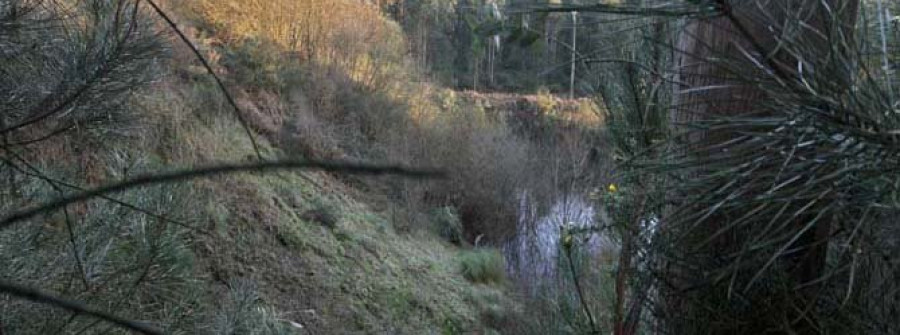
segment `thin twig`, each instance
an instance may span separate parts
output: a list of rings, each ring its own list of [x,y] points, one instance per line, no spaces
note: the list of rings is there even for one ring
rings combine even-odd
[[[30,177],[37,178],[43,180],[52,186],[63,186],[78,191],[86,191],[86,188],[61,180],[52,178],[46,175],[36,167],[27,162],[26,160],[11,150],[4,150],[10,155],[31,171],[30,172],[20,168],[8,160],[0,157],[0,161],[2,161],[20,173]],[[179,221],[129,203],[106,195],[101,195],[97,197],[117,205],[162,221],[175,224],[190,230],[196,232],[206,235],[210,235],[210,233],[202,229],[193,226],[185,222]]]
[[[572,256],[571,252],[572,248],[570,247],[565,247],[566,253],[566,257],[569,263],[569,267],[578,296],[584,312],[588,319],[591,330],[591,334],[600,334],[600,330],[597,326],[595,319],[588,305],[578,276]]]
[[[191,50],[207,71],[214,79],[229,104],[233,107],[235,114],[251,143],[258,159],[262,162],[263,158],[259,146],[251,129],[243,114],[221,79],[215,73],[208,61],[205,59],[197,48],[177,26],[175,22],[156,4],[151,0],[145,0],[153,9],[171,28],[179,37]]]

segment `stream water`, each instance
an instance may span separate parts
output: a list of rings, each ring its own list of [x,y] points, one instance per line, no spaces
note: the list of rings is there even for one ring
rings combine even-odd
[[[515,235],[506,242],[502,249],[507,262],[507,270],[511,277],[533,289],[548,280],[552,280],[557,276],[562,230],[566,228],[600,228],[596,225],[607,217],[601,210],[596,208],[583,196],[567,195],[556,200],[542,216],[537,203],[526,191],[520,194],[518,227]],[[599,253],[615,250],[617,247],[611,239],[601,233],[593,233],[583,240],[581,247],[586,249],[593,257]]]

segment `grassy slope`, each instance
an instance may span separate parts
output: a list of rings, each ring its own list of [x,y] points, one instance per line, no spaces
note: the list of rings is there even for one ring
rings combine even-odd
[[[261,297],[286,319],[310,326],[319,332],[334,333],[358,332],[367,333],[432,333],[446,330],[467,331],[480,330],[480,312],[494,305],[508,303],[501,288],[468,283],[459,273],[457,250],[429,236],[398,235],[392,228],[390,218],[376,212],[368,205],[355,200],[344,187],[326,175],[318,175],[313,179],[328,185],[323,191],[295,174],[237,177],[206,185],[212,193],[222,195],[209,210],[218,219],[216,236],[202,238],[198,244],[200,269],[208,275],[211,290],[216,293],[236,279],[253,281],[259,288]],[[323,207],[333,207],[338,221],[333,227],[302,217],[307,211]]]
[[[463,251],[426,233],[399,233],[394,230],[390,213],[381,212],[362,199],[377,199],[378,195],[360,193],[328,174],[309,172],[226,176],[194,183],[201,211],[199,218],[211,235],[194,235],[194,275],[202,281],[204,301],[212,306],[226,302],[239,283],[251,283],[259,293],[259,306],[267,306],[277,319],[302,324],[317,333],[468,333],[485,330],[481,313],[511,306],[503,287],[470,283],[460,273],[458,254]],[[168,125],[180,148],[171,153],[161,142],[159,155],[171,162],[188,161],[241,160],[253,152],[238,123],[222,115],[211,124],[203,124],[170,108],[159,116],[178,126]],[[183,78],[171,75],[165,85],[174,91],[197,91],[199,84],[184,82]],[[337,221],[332,225],[319,222],[308,213],[315,210],[332,212]],[[149,100],[172,103],[171,91]],[[262,140],[266,155],[279,155],[279,151]],[[222,106],[221,113],[229,112]]]
[[[471,284],[460,274],[458,254],[463,251],[425,233],[399,233],[394,230],[390,213],[375,210],[370,202],[379,195],[359,193],[328,174],[306,172],[231,176],[197,183],[207,202],[203,215],[215,233],[209,236],[199,235],[194,245],[197,256],[194,271],[205,283],[207,301],[214,305],[228,300],[239,283],[251,283],[258,292],[261,306],[268,306],[269,312],[282,321],[302,324],[314,333],[482,333],[513,305],[502,286]],[[193,147],[184,148],[181,156],[201,155],[200,159],[241,159],[251,153],[251,147],[236,122],[217,119],[215,127],[200,126],[182,130],[181,143],[192,143]],[[182,76],[169,76],[167,85],[178,91],[204,91],[209,94],[209,83],[203,84]],[[317,222],[309,213],[322,210],[333,212],[336,221],[333,225]],[[184,71],[185,63],[175,61],[175,72]],[[187,99],[197,103],[208,100],[197,96]],[[227,107],[218,105],[219,113],[229,113]],[[279,155],[278,149],[267,149],[270,155]]]

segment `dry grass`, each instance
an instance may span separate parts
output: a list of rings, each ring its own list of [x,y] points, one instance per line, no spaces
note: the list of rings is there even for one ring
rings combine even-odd
[[[404,39],[402,32],[396,24],[383,17],[378,8],[346,0],[290,1],[286,0],[272,1],[257,0],[247,1],[195,0],[190,2],[195,15],[199,16],[206,26],[216,30],[216,34],[224,43],[232,45],[254,41],[272,41],[282,53],[300,61],[316,63],[325,66],[337,66],[346,72],[355,82],[374,88],[384,83],[382,78],[401,68]]]

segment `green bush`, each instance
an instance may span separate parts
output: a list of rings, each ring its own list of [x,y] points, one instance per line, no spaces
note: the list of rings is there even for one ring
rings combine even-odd
[[[476,249],[478,250],[466,251],[460,256],[461,272],[468,280],[477,283],[502,283],[505,279],[505,261],[502,255],[498,250],[492,249]]]
[[[281,55],[283,54],[273,42],[259,38],[248,38],[235,45],[225,49],[221,62],[231,72],[232,76],[237,82],[255,89],[272,90],[278,91],[285,86],[285,78],[281,75],[290,71],[285,66],[286,61]]]
[[[131,136],[140,116],[127,107],[133,92],[156,81],[162,73],[158,62],[166,57],[165,40],[159,37],[151,21],[146,19],[145,12],[124,1],[80,1],[69,4],[37,1],[13,0],[1,2],[0,9],[0,100],[4,101],[2,108],[4,128],[39,130],[48,133],[63,131],[84,136],[77,141],[91,140],[101,143],[112,137]],[[6,134],[8,142],[19,142],[18,135],[27,138],[36,136],[25,132]]]
[[[308,222],[318,223],[331,229],[335,229],[340,219],[339,214],[339,210],[337,207],[323,199],[317,199],[319,198],[313,200],[312,204],[312,208],[308,210],[301,215],[301,219],[302,219]]]
[[[460,244],[463,240],[463,227],[457,210],[451,206],[447,206],[432,210],[430,214],[434,231],[442,238],[454,244]]]
[[[262,298],[259,294],[257,284],[252,280],[230,280],[228,296],[211,317],[212,323],[207,327],[211,334],[233,334],[266,335],[297,334],[298,330],[285,321],[275,310],[265,305]]]
[[[196,275],[190,222],[195,222],[197,213],[189,204],[200,195],[193,192],[187,184],[155,186],[116,194],[115,200],[157,213],[178,223],[155,218],[102,199],[69,206],[63,210],[43,214],[29,223],[16,225],[0,234],[0,279],[33,285],[92,306],[103,306],[126,318],[150,320],[156,325],[173,332],[192,330],[198,316],[194,309],[200,302],[201,287]],[[36,304],[23,300],[3,298],[0,308],[4,323],[4,331],[15,334],[98,333],[107,325],[90,318],[71,318],[67,312],[49,305]],[[0,211],[11,212],[21,207],[21,203],[58,197],[60,193],[70,190],[47,180],[17,176],[20,194],[16,197],[5,197],[9,201],[0,206]],[[67,167],[36,165],[35,169],[55,178],[75,181],[80,171]],[[151,158],[141,156],[138,160],[106,164],[111,171],[122,171],[127,166],[139,173],[156,167],[143,164]],[[113,177],[124,177],[124,173],[115,173]]]

